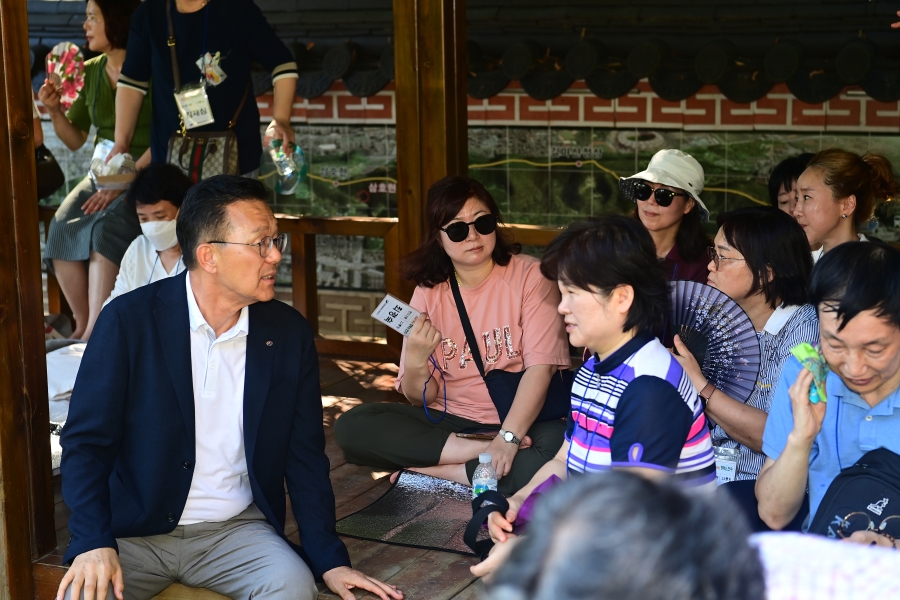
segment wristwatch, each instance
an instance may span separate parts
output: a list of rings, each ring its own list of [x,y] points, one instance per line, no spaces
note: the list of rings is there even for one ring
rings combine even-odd
[[[521,444],[521,440],[517,437],[512,432],[501,429],[499,431],[499,435],[505,442],[510,443]]]

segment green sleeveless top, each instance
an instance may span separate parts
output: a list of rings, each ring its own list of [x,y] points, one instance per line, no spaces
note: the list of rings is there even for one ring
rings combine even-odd
[[[89,132],[92,123],[97,129],[97,137],[114,141],[115,127],[115,91],[111,86],[104,68],[108,57],[104,54],[85,62],[84,86],[67,113],[67,117],[82,131]],[[151,104],[151,92],[148,92],[143,101],[131,146],[131,154],[136,161],[146,150],[150,144]],[[92,141],[96,146],[97,138]]]

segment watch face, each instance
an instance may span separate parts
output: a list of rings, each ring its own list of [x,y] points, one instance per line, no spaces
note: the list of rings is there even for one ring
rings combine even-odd
[[[505,432],[503,437],[506,442],[510,442],[514,439],[514,434],[511,432]]]

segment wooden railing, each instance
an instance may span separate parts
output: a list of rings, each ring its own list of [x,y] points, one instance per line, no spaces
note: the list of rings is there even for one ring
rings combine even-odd
[[[398,269],[399,257],[398,220],[394,218],[344,217],[311,217],[276,214],[280,232],[291,234],[290,252],[292,263],[292,305],[308,319],[316,335],[316,345],[319,353],[386,361],[399,361],[402,339],[401,335],[388,329],[386,343],[332,339],[319,336],[319,307],[317,277],[316,235],[330,235],[375,237],[384,239],[385,291],[406,300]],[[550,227],[511,224],[503,226],[519,242],[526,245],[547,246],[560,231]],[[48,272],[47,281],[48,302],[50,313],[64,312],[68,309],[55,277]],[[55,209],[51,207],[40,207],[40,216],[47,232]]]

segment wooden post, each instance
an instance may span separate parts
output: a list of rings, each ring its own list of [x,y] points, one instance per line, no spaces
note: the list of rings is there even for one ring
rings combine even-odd
[[[316,336],[319,331],[319,312],[317,288],[316,235],[294,233],[291,238],[292,281],[293,307],[303,314],[309,322]]]
[[[399,250],[402,257],[417,247],[423,238],[425,200],[429,186],[448,174],[466,174],[468,158],[467,121],[466,0],[393,0],[394,27],[397,161],[398,185]],[[403,282],[404,300],[412,294],[412,284]]]
[[[0,239],[5,240],[0,246],[0,362],[5,372],[0,378],[0,598],[33,598],[32,559],[56,546],[52,492],[45,352],[43,336],[39,233],[32,128],[31,88],[29,72],[28,30],[25,0],[3,0],[0,4],[0,121],[3,125],[0,135]]]

